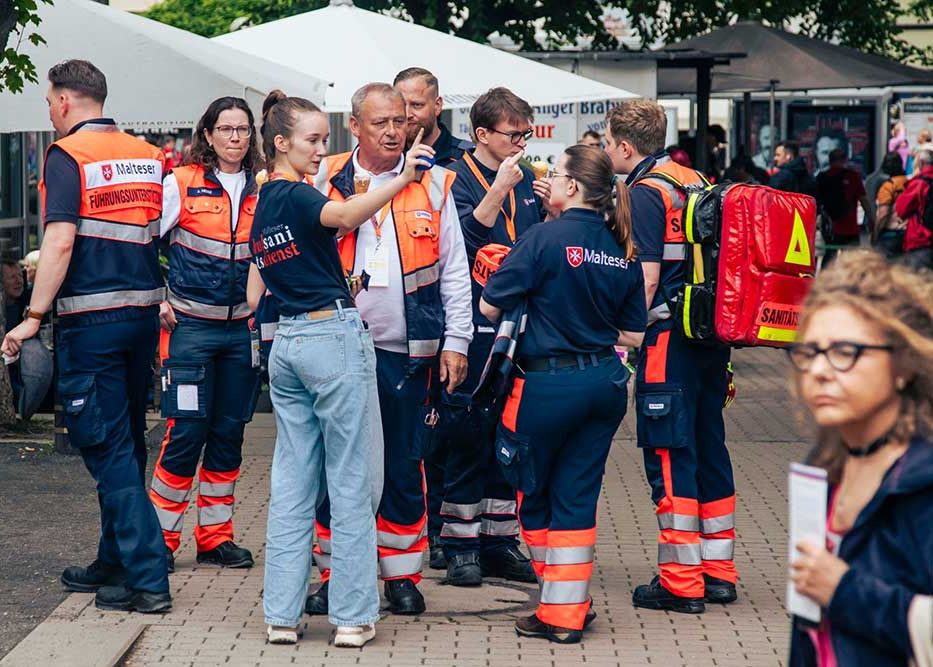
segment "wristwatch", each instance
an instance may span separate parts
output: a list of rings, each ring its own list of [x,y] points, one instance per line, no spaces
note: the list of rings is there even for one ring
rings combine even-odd
[[[45,313],[40,312],[32,310],[30,306],[27,306],[23,312],[23,319],[32,318],[40,321],[45,317]]]

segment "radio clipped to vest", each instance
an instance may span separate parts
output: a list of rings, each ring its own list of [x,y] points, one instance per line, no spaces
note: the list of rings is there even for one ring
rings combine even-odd
[[[696,341],[719,342],[737,347],[752,346],[784,347],[794,341],[801,307],[815,274],[816,202],[812,196],[775,190],[766,186],[727,183],[683,192],[686,198],[683,221],[687,244],[685,262],[685,281],[673,305],[674,319],[685,336]]]

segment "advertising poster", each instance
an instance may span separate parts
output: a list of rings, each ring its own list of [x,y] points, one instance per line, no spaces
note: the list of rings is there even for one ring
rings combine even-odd
[[[758,100],[751,103],[751,144],[748,154],[752,155],[752,161],[756,167],[767,170],[773,163],[774,147],[777,136],[770,123],[770,102]],[[744,105],[739,102],[734,105],[735,111],[735,138],[733,145],[735,154],[744,141]],[[775,124],[779,129],[781,126],[781,105],[779,101],[775,106]]]
[[[875,163],[874,149],[875,135],[875,108],[867,106],[823,107],[799,107],[791,106],[788,111],[788,137],[797,142],[812,174],[816,174],[828,168],[830,152],[837,148],[845,150],[849,165],[865,176],[873,171]]]
[[[903,100],[901,118],[905,126],[908,139],[912,145],[916,142],[919,134],[922,130],[928,130],[933,131],[933,99],[927,98],[914,98]]]

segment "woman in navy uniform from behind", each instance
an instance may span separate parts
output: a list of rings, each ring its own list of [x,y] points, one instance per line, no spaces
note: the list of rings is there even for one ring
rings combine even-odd
[[[553,223],[533,226],[521,237],[487,285],[479,307],[492,321],[526,301],[527,326],[518,343],[518,374],[503,410],[496,443],[497,456],[520,491],[519,520],[542,589],[537,613],[516,623],[517,634],[565,643],[579,642],[584,628],[595,616],[588,590],[596,538],[596,506],[611,441],[626,411],[628,372],[612,349],[615,344],[636,346],[641,343],[647,320],[642,271],[635,258],[628,193],[624,184],[615,179],[609,158],[596,148],[575,145],[564,152],[551,176],[550,204],[563,212]]]

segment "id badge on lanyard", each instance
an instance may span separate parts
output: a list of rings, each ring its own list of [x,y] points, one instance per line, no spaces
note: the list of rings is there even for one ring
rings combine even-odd
[[[386,219],[391,207],[391,203],[386,203],[379,214],[379,220],[374,215],[371,219],[376,235],[376,243],[375,248],[366,250],[365,259],[365,271],[369,276],[369,287],[389,287],[389,245],[382,243],[382,226]]]

